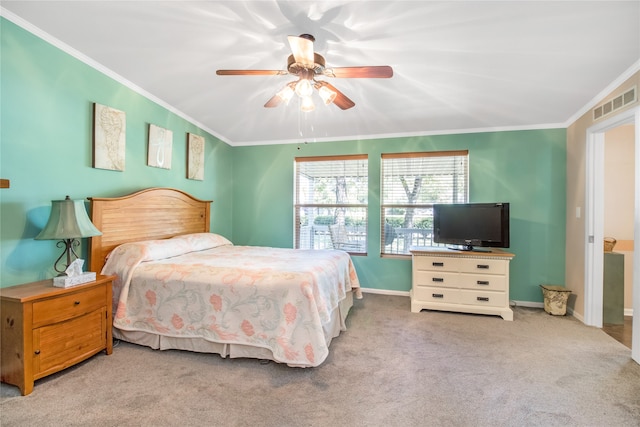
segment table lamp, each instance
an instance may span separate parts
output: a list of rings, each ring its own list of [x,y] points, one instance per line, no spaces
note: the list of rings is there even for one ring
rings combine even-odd
[[[100,235],[102,234],[93,224],[89,218],[86,211],[83,200],[71,200],[67,195],[64,200],[53,200],[50,216],[46,225],[42,231],[34,238],[37,240],[60,240],[55,246],[65,248],[63,252],[54,264],[54,268],[60,275],[64,275],[66,269],[72,262],[72,255],[75,259],[79,258],[74,249],[80,244],[78,239],[83,238]],[[60,265],[62,260],[66,255],[66,265]]]

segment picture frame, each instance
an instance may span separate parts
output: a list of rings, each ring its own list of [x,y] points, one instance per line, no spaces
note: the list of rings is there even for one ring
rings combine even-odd
[[[118,171],[124,171],[125,165],[126,139],[126,116],[125,112],[100,104],[94,102],[93,145],[93,157],[92,165],[94,168]]]
[[[153,167],[165,169],[171,169],[172,157],[173,131],[151,124],[149,124],[148,147],[148,152],[147,165]]]
[[[190,133],[187,133],[187,178],[190,179],[204,181],[204,170],[205,148],[205,140],[202,136]]]

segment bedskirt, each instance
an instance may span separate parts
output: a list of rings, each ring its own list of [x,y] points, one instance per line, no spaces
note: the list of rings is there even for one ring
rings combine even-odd
[[[224,358],[252,358],[266,360],[275,360],[272,351],[267,348],[239,344],[219,343],[199,338],[172,337],[140,331],[127,331],[113,327],[113,337],[120,340],[149,347],[158,350],[183,350],[196,352],[217,354]],[[353,305],[353,292],[348,292],[345,297],[331,314],[329,322],[323,326],[327,347],[329,347],[332,339],[338,336],[341,332],[346,330],[346,318]],[[292,367],[308,367],[306,366],[287,364]]]

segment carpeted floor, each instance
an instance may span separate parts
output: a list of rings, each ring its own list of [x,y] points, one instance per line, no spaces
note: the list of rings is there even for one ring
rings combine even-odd
[[[640,426],[640,366],[630,359],[630,350],[600,330],[585,326],[572,317],[550,316],[540,309],[516,308],[513,323],[497,317],[438,312],[411,313],[408,297],[367,294],[355,304],[348,319],[348,329],[332,342],[330,358],[318,368],[301,369],[255,360],[223,359],[219,356],[175,351],[157,351],[121,342],[110,356],[100,354],[75,367],[36,382],[33,394],[22,398],[15,387],[1,384],[0,424],[4,426],[432,426]]]

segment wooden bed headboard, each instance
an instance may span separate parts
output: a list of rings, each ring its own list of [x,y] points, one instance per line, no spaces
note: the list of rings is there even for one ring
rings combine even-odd
[[[149,240],[170,238],[179,235],[210,231],[210,205],[213,201],[206,201],[198,199],[180,190],[168,188],[149,188],[122,197],[112,198],[90,197],[91,213],[91,219],[94,225],[101,231],[103,235],[90,238],[89,259],[89,271],[100,273],[104,265],[107,256],[114,248],[123,243]]]

